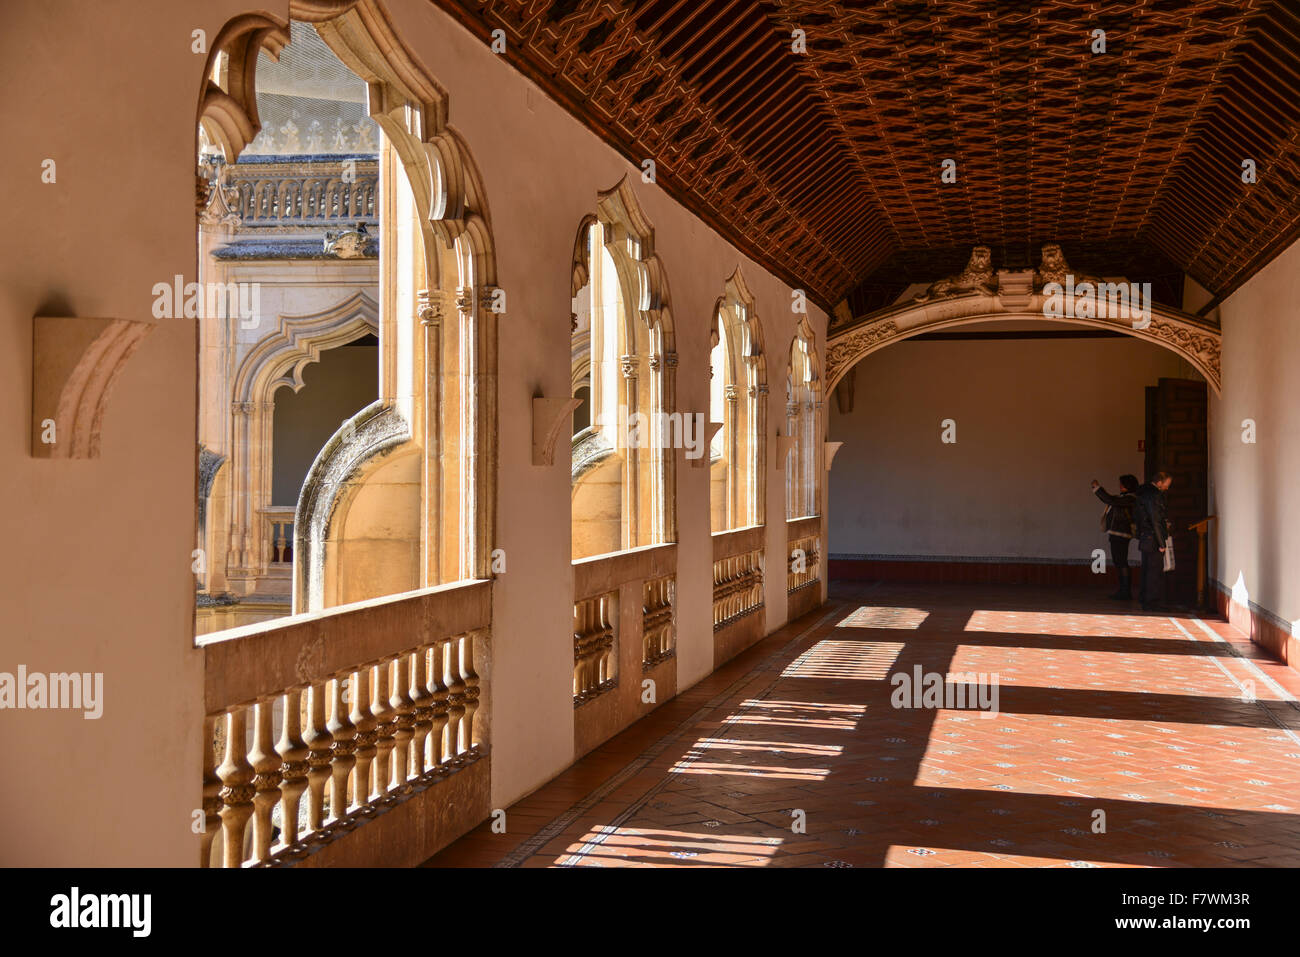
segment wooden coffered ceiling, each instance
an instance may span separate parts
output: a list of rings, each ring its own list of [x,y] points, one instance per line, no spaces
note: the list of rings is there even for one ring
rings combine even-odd
[[[504,29],[508,60],[634,163],[654,158],[658,183],[760,262],[828,307],[846,298],[855,315],[886,303],[907,284],[959,270],[976,243],[994,247],[994,266],[1033,264],[1042,242],[1061,242],[1072,265],[1089,273],[1155,280],[1157,297],[1177,303],[1184,271],[1219,297],[1233,290],[1300,234],[1300,7],[1295,0],[1112,0],[1043,2],[898,0],[866,4],[794,0],[433,0],[484,40]],[[940,182],[944,159],[956,160],[957,183]],[[1257,182],[1242,183],[1242,162],[1254,160]],[[795,29],[806,35],[806,53],[791,51]],[[1105,53],[1092,52],[1098,29],[1105,31]]]

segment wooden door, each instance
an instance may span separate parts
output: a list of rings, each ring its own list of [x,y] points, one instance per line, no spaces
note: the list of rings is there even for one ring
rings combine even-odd
[[[1177,605],[1195,606],[1197,592],[1197,535],[1187,527],[1205,517],[1208,505],[1207,387],[1205,381],[1161,378],[1157,386],[1147,388],[1146,455],[1147,481],[1158,471],[1168,472],[1174,481],[1166,496],[1169,517],[1174,529],[1176,570],[1166,578],[1167,601]]]

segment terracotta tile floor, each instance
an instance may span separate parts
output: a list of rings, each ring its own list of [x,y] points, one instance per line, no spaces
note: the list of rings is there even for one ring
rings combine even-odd
[[[1090,867],[1300,866],[1300,674],[1270,661],[1222,621],[1140,614],[1081,590],[1016,587],[847,585],[833,587],[831,603],[768,638],[507,810],[507,834],[480,827],[430,860],[431,866]],[[952,691],[972,680],[997,690],[997,713],[968,708],[894,708],[891,676],[945,673]]]

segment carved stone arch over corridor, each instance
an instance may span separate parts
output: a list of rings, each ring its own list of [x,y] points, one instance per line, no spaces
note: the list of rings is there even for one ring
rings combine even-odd
[[[1011,305],[996,295],[976,294],[918,303],[913,300],[872,313],[829,336],[827,347],[827,387],[832,390],[862,358],[889,345],[920,334],[982,322],[1008,320],[1051,321],[1118,332],[1158,345],[1181,356],[1205,378],[1217,395],[1221,393],[1221,333],[1217,327],[1171,307],[1151,302],[1149,326],[1132,317],[1127,308],[1118,308],[1099,296],[1095,301],[1094,316],[1078,317],[1072,297],[1062,301],[1064,317],[1047,316],[1048,299],[1039,293]]]

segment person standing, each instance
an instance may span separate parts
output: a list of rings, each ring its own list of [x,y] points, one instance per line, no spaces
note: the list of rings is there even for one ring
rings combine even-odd
[[[1160,471],[1147,483],[1137,489],[1134,510],[1139,550],[1142,557],[1141,604],[1142,610],[1160,610],[1163,604],[1164,584],[1164,553],[1170,533],[1165,495],[1173,480],[1167,472]]]
[[[1126,474],[1119,477],[1122,493],[1112,496],[1095,479],[1091,484],[1094,493],[1108,507],[1103,517],[1103,528],[1109,536],[1111,559],[1117,575],[1117,589],[1109,598],[1127,601],[1132,599],[1131,574],[1128,560],[1129,546],[1135,531],[1133,509],[1136,501],[1135,494],[1140,484],[1134,475]]]

